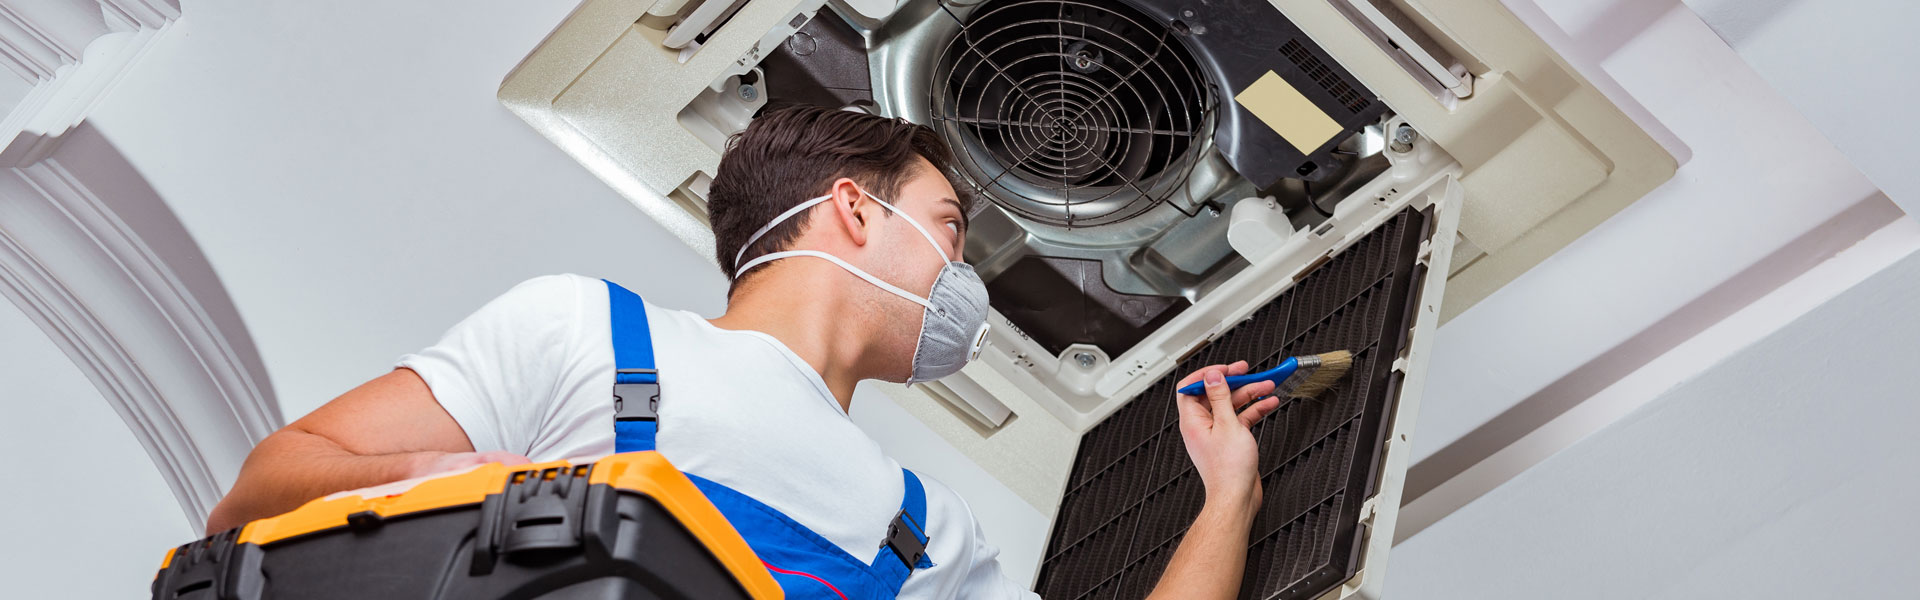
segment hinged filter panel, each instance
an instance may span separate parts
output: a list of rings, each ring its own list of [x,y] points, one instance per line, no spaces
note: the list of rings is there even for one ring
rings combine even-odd
[[[1381,574],[1395,512],[1397,507],[1417,389],[1410,382],[1421,369],[1443,277],[1431,276],[1436,231],[1453,223],[1439,206],[1410,203],[1301,276],[1296,283],[1194,352],[1082,437],[1035,588],[1045,599],[1131,599],[1148,595],[1203,502],[1203,488],[1183,447],[1174,397],[1178,379],[1204,366],[1246,359],[1255,371],[1271,368],[1287,357],[1347,349],[1355,354],[1351,374],[1318,399],[1288,399],[1253,430],[1259,442],[1264,501],[1250,533],[1242,599],[1305,599],[1356,594],[1377,598],[1378,578],[1365,577],[1368,567]],[[1450,180],[1431,193],[1444,196]]]

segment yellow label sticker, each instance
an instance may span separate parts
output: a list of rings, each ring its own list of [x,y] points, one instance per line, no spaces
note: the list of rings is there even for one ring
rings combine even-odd
[[[1270,71],[1236,95],[1234,100],[1274,130],[1304,154],[1310,154],[1342,130],[1339,124],[1275,72]]]

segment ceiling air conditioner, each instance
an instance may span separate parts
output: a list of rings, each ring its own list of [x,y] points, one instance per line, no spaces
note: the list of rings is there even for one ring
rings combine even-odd
[[[1661,147],[1495,0],[1126,0],[659,0],[586,0],[508,76],[499,93],[507,106],[704,256],[714,254],[703,199],[725,141],[768,105],[811,102],[929,124],[956,150],[964,174],[984,199],[972,216],[966,253],[992,292],[994,329],[981,360],[939,383],[880,388],[1055,522],[1034,588],[1050,599],[1144,597],[1200,501],[1170,410],[1173,380],[1200,365],[1245,358],[1261,369],[1289,355],[1355,350],[1355,375],[1321,400],[1292,400],[1259,426],[1268,498],[1252,534],[1243,595],[1262,598],[1379,597],[1432,333],[1442,319],[1477,301],[1672,175],[1675,162]]]

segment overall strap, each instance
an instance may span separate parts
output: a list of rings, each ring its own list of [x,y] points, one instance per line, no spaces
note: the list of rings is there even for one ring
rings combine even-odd
[[[613,388],[615,443],[615,452],[650,451],[655,449],[658,426],[657,411],[660,391],[645,304],[638,295],[610,281],[606,281],[609,294],[610,321],[615,361],[615,380]]]
[[[904,480],[904,492],[901,508],[889,525],[886,537],[882,541],[878,554],[871,564],[876,576],[886,581],[896,592],[914,570],[933,566],[926,553],[929,537],[925,531],[926,517],[926,497],[922,482],[909,470],[902,468],[901,472]]]
[[[688,473],[687,477],[700,489],[747,541],[791,600],[882,600],[896,597],[913,570],[934,566],[924,550],[928,539],[922,524],[926,522],[925,490],[915,475],[902,468],[906,488],[901,509],[889,527],[887,539],[882,540],[878,554],[869,562],[849,554],[822,536],[770,506],[719,483]]]

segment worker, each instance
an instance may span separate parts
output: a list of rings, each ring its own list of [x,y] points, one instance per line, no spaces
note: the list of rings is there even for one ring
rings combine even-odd
[[[654,448],[697,483],[756,550],[791,598],[909,597],[1033,597],[1033,593],[1006,577],[968,504],[946,486],[904,470],[848,417],[859,381],[922,382],[953,374],[979,350],[988,311],[985,287],[962,257],[971,199],[956,176],[952,152],[925,126],[850,111],[796,107],[765,112],[730,142],[709,190],[709,207],[719,265],[731,281],[726,312],[714,320],[648,303],[615,284],[570,274],[522,282],[454,326],[437,344],[401,358],[394,370],[351,390],[265,438],[247,458],[235,485],[208,518],[209,534],[286,511],[321,495],[497,461],[509,465]],[[1221,379],[1247,369],[1245,362],[1201,368],[1181,384],[1205,380],[1206,397],[1176,396],[1182,437],[1205,488],[1205,502],[1155,589],[1155,597],[1230,598],[1238,593],[1249,529],[1262,496],[1252,424],[1278,407],[1269,382],[1229,391]]]

